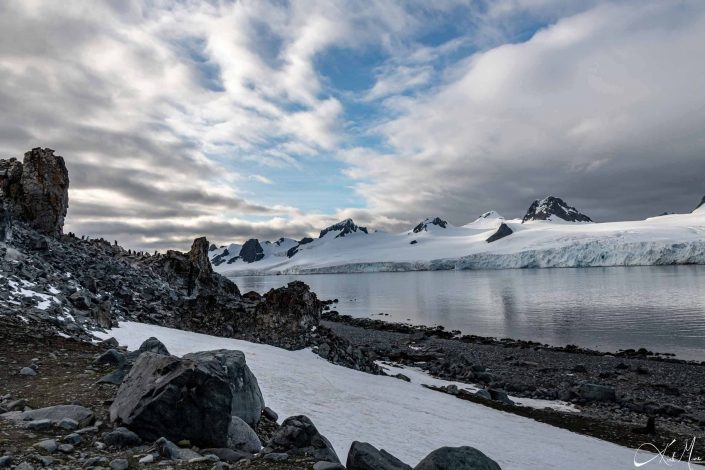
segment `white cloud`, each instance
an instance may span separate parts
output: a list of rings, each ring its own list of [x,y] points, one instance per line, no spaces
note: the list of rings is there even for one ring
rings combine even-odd
[[[274,184],[272,180],[262,175],[254,174],[256,175],[250,175],[249,178],[260,183],[269,185]]]

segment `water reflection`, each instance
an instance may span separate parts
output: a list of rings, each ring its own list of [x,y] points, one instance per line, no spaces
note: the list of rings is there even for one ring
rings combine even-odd
[[[528,339],[556,345],[574,344],[605,350],[645,347],[657,351],[675,353],[682,357],[705,360],[705,267],[701,266],[517,270],[342,274],[295,276],[257,276],[232,278],[243,291],[254,290],[262,293],[296,279],[304,280],[322,298],[338,298],[337,311],[356,316],[375,316],[382,311],[390,315],[379,318],[392,321],[402,321],[430,325],[439,325],[471,334]]]

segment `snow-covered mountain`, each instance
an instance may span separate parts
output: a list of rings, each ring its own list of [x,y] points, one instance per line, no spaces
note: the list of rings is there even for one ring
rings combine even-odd
[[[506,219],[493,211],[487,212],[472,222],[459,227],[454,226],[439,217],[430,217],[401,233],[369,232],[349,219],[322,230],[318,239],[305,238],[299,241],[281,239],[274,243],[254,241],[262,248],[243,252],[246,244],[211,249],[210,256],[216,271],[226,275],[250,274],[359,272],[470,269],[656,265],[679,264],[705,264],[705,204],[688,214],[670,214],[639,221],[596,223],[575,223],[591,221],[588,217],[559,199],[550,197],[534,203],[524,219]]]
[[[281,238],[275,242],[265,241],[261,243],[258,239],[249,239],[243,245],[235,244],[231,244],[226,246],[218,247],[211,245],[209,249],[209,256],[212,264],[216,269],[224,265],[229,265],[237,262],[246,264],[255,263],[267,258],[286,257],[288,251],[294,248],[300,243],[295,240],[287,238]]]
[[[591,218],[580,212],[575,208],[565,203],[562,199],[551,196],[549,196],[541,200],[535,200],[531,205],[522,220],[524,222],[542,220],[557,221],[561,220],[569,222],[592,222]]]
[[[432,217],[434,218],[429,217],[424,220],[414,227],[413,233],[419,233],[423,231],[428,231],[430,227],[432,230],[434,226],[444,229],[446,228],[448,223],[444,220],[439,217]]]

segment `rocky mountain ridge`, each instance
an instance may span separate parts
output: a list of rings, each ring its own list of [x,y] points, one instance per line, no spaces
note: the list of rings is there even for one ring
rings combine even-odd
[[[522,223],[539,220],[551,220],[560,219],[567,222],[593,222],[591,218],[582,213],[559,198],[551,196],[548,196],[541,200],[535,200],[531,205],[522,219]]]

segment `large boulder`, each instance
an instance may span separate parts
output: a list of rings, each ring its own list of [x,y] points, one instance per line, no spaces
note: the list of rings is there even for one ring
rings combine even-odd
[[[55,156],[52,149],[35,148],[25,153],[23,164],[13,158],[8,160],[0,160],[0,234],[3,240],[7,237],[13,221],[21,221],[43,234],[56,237],[62,234],[64,222],[68,207],[68,191],[69,183],[68,172],[63,157]]]
[[[191,353],[183,356],[183,360],[191,360],[200,364],[208,364],[211,368],[220,370],[225,373],[230,384],[232,392],[231,409],[230,415],[238,417],[250,426],[254,426],[258,423],[264,408],[264,401],[256,378],[247,365],[245,355],[241,351],[227,350],[208,351]]]
[[[341,463],[330,442],[323,436],[318,431],[315,426],[307,416],[300,415],[286,418],[279,429],[277,430],[269,441],[266,448],[268,452],[285,453],[292,455],[301,455],[311,457],[317,460],[337,463]]]
[[[433,451],[422,460],[413,470],[501,470],[501,468],[497,463],[475,448],[466,446],[460,447],[443,447]]]
[[[232,416],[237,416],[252,426],[257,423],[264,405],[256,379],[247,366],[243,352],[220,350],[190,354],[181,359],[149,352],[142,353],[122,383],[110,408],[110,420],[121,422],[147,441],[153,441],[163,436],[174,443],[186,439],[201,447],[227,447]]]
[[[346,466],[347,470],[412,470],[412,467],[404,463],[383,449],[379,450],[370,444],[357,441],[353,441],[347,457]]]

